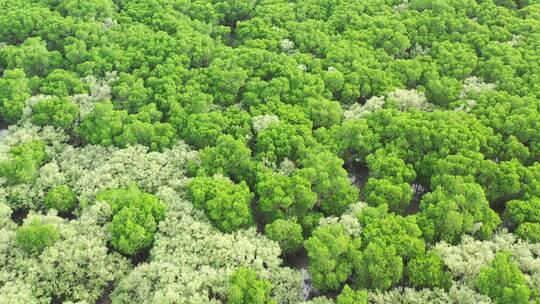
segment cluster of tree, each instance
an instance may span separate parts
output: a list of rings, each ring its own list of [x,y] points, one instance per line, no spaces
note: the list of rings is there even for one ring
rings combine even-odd
[[[310,259],[310,272],[313,276],[313,284],[320,290],[340,290],[346,282],[362,288],[377,290],[386,290],[399,283],[406,277],[411,286],[423,288],[449,288],[451,281],[450,275],[445,273],[443,260],[435,253],[426,249],[426,245],[421,238],[422,233],[414,217],[404,217],[388,212],[388,207],[384,204],[377,207],[364,207],[356,216],[362,228],[359,235],[351,235],[340,222],[317,228],[311,237],[307,240],[305,245]]]
[[[418,220],[423,232],[423,238],[428,242],[443,240],[450,242],[458,242],[461,235],[468,233],[486,239],[502,223],[495,210],[504,209],[508,201],[522,198],[527,201],[538,196],[538,165],[512,157],[504,157],[512,154],[513,147],[491,128],[485,126],[476,118],[467,113],[452,111],[418,112],[399,112],[389,109],[380,109],[363,118],[348,120],[342,125],[320,133],[323,140],[328,141],[335,151],[353,165],[359,164],[367,166],[370,176],[364,187],[366,203],[376,206],[386,202],[394,212],[402,213],[410,205],[413,194],[411,183],[418,183],[430,192],[421,198]]]
[[[259,0],[183,0],[95,0],[0,0],[0,117],[10,128],[0,135],[0,297],[10,303],[95,302],[111,287],[113,303],[298,303],[314,294],[322,295],[310,303],[378,303],[415,302],[526,303],[539,299],[538,248],[540,233],[540,3],[536,0],[362,0]],[[283,259],[291,263],[306,253],[308,277],[316,290],[301,298],[301,271],[283,266]],[[482,248],[485,258],[476,262],[472,246]]]
[[[106,146],[113,145],[121,147],[125,147],[129,145],[140,144],[150,147],[150,150],[159,151],[165,148],[170,148],[176,141],[176,132],[173,126],[168,123],[160,123],[162,113],[156,109],[155,104],[150,104],[141,108],[137,114],[130,114],[125,110],[115,110],[112,103],[106,101],[96,105],[93,111],[81,119],[80,125],[77,127],[76,131],[85,143]]]

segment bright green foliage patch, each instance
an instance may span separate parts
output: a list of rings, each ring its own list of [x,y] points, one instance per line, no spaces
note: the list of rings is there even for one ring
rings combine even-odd
[[[206,175],[223,174],[228,176],[235,181],[239,182],[243,180],[248,181],[252,181],[254,163],[251,160],[251,151],[243,141],[235,139],[230,135],[225,135],[218,138],[215,146],[202,149],[200,153],[201,165],[199,172]]]
[[[308,212],[316,205],[317,196],[312,189],[312,183],[306,178],[296,172],[291,177],[281,173],[276,173],[269,170],[264,170],[258,174],[257,193],[259,196],[259,203],[258,208],[265,221],[270,222],[277,219],[294,218],[292,217],[302,218],[308,214]]]
[[[399,282],[403,274],[403,260],[399,255],[395,246],[378,243],[374,242],[375,243],[369,243],[363,253],[362,260],[362,264],[359,265],[358,276],[359,280],[364,287],[374,290],[384,290],[389,288]]]
[[[265,225],[265,233],[268,238],[272,240],[277,241],[282,249],[286,253],[293,253],[301,247],[304,240],[301,225],[291,220],[278,219],[270,224]]]
[[[34,106],[32,120],[34,124],[41,126],[51,125],[58,128],[69,129],[77,117],[79,112],[78,107],[67,99],[54,97],[55,98],[41,100]]]
[[[487,238],[501,222],[497,214],[491,209],[482,189],[478,184],[468,183],[459,177],[446,176],[444,186],[440,186],[433,192],[426,194],[423,198],[421,204],[422,212],[419,217],[419,224],[422,228],[426,240],[430,241],[442,239],[448,242],[456,242],[461,234],[468,233],[476,234],[480,238]],[[476,228],[475,223],[482,223],[480,227]]]
[[[513,225],[517,226],[516,233],[523,238],[537,243],[540,238],[540,199],[536,197],[532,197],[528,200],[513,200],[507,203],[506,206],[505,214]]]
[[[476,285],[480,292],[487,295],[492,299],[494,303],[500,304],[521,303],[528,303],[531,292],[524,276],[514,261],[510,260],[510,254],[506,253],[498,253],[490,265],[486,266],[481,270],[476,282]]]
[[[314,285],[317,289],[322,291],[339,289],[342,284],[347,281],[352,274],[354,269],[359,269],[362,259],[362,255],[359,249],[359,240],[354,240],[349,236],[341,225],[337,224],[317,228],[309,239],[305,243],[305,247],[308,253],[310,260],[309,270],[312,275]]]
[[[329,152],[325,152],[317,153],[315,152],[308,155],[301,163],[304,168],[300,170],[300,175],[303,176],[313,184],[312,189],[318,197],[318,202],[317,204],[321,211],[327,215],[337,215],[342,213],[349,205],[358,201],[359,196],[358,189],[351,184],[346,172],[343,168],[343,161],[333,154]]]
[[[364,290],[354,290],[352,289],[347,285],[346,284],[341,293],[336,299],[336,304],[367,304],[368,302],[368,293]]]
[[[229,281],[229,286],[227,290],[227,297],[228,303],[235,304],[275,304],[276,302],[270,297],[271,284],[269,281],[257,278],[257,274],[253,269],[242,267],[236,270],[232,275]]]
[[[142,192],[137,186],[126,188],[105,190],[99,193],[95,200],[107,202],[110,205],[113,215],[109,228],[112,235],[111,242],[114,248],[127,255],[134,255],[147,248],[151,245],[154,235],[157,231],[158,223],[164,218],[165,212],[164,204],[155,196],[151,194]]]
[[[538,246],[540,227],[540,6],[539,0],[103,0],[0,0],[0,201],[0,300],[9,303],[211,303],[343,304],[348,303],[522,303],[538,301],[540,285]],[[28,239],[26,248],[16,238]]]
[[[253,224],[253,218],[250,208],[250,203],[254,196],[249,190],[245,182],[239,184],[235,184],[226,178],[220,177],[197,177],[188,185],[188,196],[196,208],[204,210],[208,216],[221,231],[230,232],[240,228],[249,226]]]
[[[80,78],[78,78],[77,74],[72,72],[61,69],[54,69],[40,84],[40,93],[47,95],[53,95],[62,97],[85,93],[88,89],[87,87]]]
[[[407,266],[407,271],[411,285],[416,287],[431,288],[443,288],[448,289],[451,284],[451,278],[450,274],[446,273],[444,269],[444,262],[440,256],[434,251],[427,251],[427,252],[412,259]]]
[[[4,71],[3,76],[0,80],[0,113],[3,119],[10,123],[14,123],[20,119],[25,105],[26,99],[30,97],[30,90],[27,77],[25,73],[22,69],[18,68],[19,69],[8,70]]]
[[[83,117],[79,126],[76,131],[83,140],[91,144],[99,144],[105,146],[113,145],[123,147],[130,145],[137,144],[145,145],[156,151],[160,151],[164,149],[172,146],[175,142],[176,131],[171,124],[159,122],[163,114],[156,109],[155,105],[150,105],[142,108],[138,114],[134,114],[128,115],[127,110],[115,110],[112,102],[104,102],[96,105],[91,113]]]
[[[53,187],[46,195],[44,199],[44,204],[46,208],[51,209],[55,209],[61,212],[69,212],[76,206],[77,200],[76,194],[69,186],[61,184],[63,185],[58,185]]]
[[[42,165],[46,158],[45,145],[43,141],[32,141],[13,147],[9,150],[10,159],[1,163],[0,164],[0,176],[6,178],[8,184],[16,184],[32,182],[37,176],[39,167]]]
[[[21,247],[25,251],[30,254],[39,255],[44,249],[52,244],[57,241],[60,237],[58,229],[51,224],[46,224],[37,219],[34,220],[25,224],[17,229],[16,236],[16,241],[17,245]]]

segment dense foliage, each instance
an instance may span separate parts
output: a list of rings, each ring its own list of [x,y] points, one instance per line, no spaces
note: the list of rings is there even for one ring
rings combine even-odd
[[[0,303],[298,303],[534,303],[540,300],[540,8],[539,0],[143,0],[0,0],[0,116],[2,128],[0,132]]]
[[[254,270],[247,268],[240,268],[235,271],[231,277],[227,293],[227,302],[233,304],[271,304],[276,303],[270,296],[271,285],[269,281],[257,279],[256,273]]]
[[[148,248],[151,244],[159,222],[164,218],[165,208],[156,196],[146,193],[141,192],[136,185],[132,187],[106,190],[101,191],[96,197],[96,200],[107,202],[111,208],[112,214],[112,221],[109,227],[111,234],[111,243],[113,247],[121,252],[129,255],[133,255],[144,249]]]
[[[72,210],[75,206],[77,200],[76,193],[67,186],[62,184],[55,186],[45,195],[44,200],[44,205],[46,208],[59,210],[57,211],[61,212],[68,212]]]

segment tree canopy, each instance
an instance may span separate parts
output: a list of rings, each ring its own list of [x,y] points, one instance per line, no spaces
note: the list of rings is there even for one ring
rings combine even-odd
[[[278,303],[282,304],[411,303],[528,303],[540,300],[540,259],[540,1],[534,0],[157,0],[0,0],[0,303]]]

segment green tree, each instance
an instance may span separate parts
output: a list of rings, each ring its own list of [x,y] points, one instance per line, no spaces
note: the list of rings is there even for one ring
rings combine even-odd
[[[512,224],[516,225],[516,226],[526,222],[531,222],[540,223],[540,198],[536,197],[532,197],[527,200],[513,200],[506,203],[505,216],[510,220]]]
[[[451,274],[444,271],[444,262],[440,256],[433,250],[430,250],[423,254],[412,258],[407,265],[407,271],[409,279],[411,285],[420,288],[442,288],[447,289],[451,287],[452,280]]]
[[[100,0],[94,1],[87,3],[79,3],[76,1],[70,0],[65,1],[58,2],[56,9],[64,15],[72,16],[77,18],[90,20],[94,19],[101,20],[108,17],[112,17],[116,8],[114,2],[109,0]]]
[[[96,201],[103,201],[108,203],[112,210],[112,221],[109,225],[109,230],[111,233],[111,243],[116,250],[128,255],[134,255],[150,247],[158,227],[158,223],[165,217],[165,205],[155,196],[151,194],[142,192],[136,185],[126,188],[110,189],[102,190],[96,197]]]
[[[41,81],[40,86],[40,93],[48,95],[53,95],[61,97],[71,96],[72,95],[86,93],[88,89],[81,79],[78,78],[77,74],[72,72],[61,69],[55,69],[50,73]]]
[[[362,261],[356,270],[358,273],[358,280],[361,286],[367,288],[374,290],[385,290],[391,287],[400,281],[402,277],[404,265],[402,257],[400,257],[396,249],[393,245],[383,244],[376,242],[370,242],[362,253]]]
[[[8,185],[12,185],[32,182],[37,178],[39,167],[45,162],[47,155],[45,149],[45,143],[42,141],[32,141],[12,147],[9,152],[10,158],[7,160],[0,163],[0,176],[6,178]]]
[[[202,113],[189,115],[187,119],[187,123],[185,127],[181,132],[187,143],[199,149],[209,146],[214,146],[216,143],[218,138],[226,127],[228,123],[226,118],[219,112]]]
[[[135,114],[129,115],[128,123],[132,123],[136,121],[138,121],[148,123],[157,123],[163,120],[163,114],[159,109],[158,111],[157,107],[155,103],[149,103],[151,104],[144,105],[137,109],[137,113]]]
[[[172,125],[168,123],[159,123],[161,122],[151,123],[134,119],[129,119],[132,120],[125,124],[122,133],[113,139],[116,146],[122,147],[126,147],[130,145],[140,144],[149,147],[151,151],[161,151],[166,148],[170,148],[176,141],[176,131]]]
[[[21,117],[27,99],[31,97],[31,91],[29,86],[29,82],[23,69],[17,68],[19,69],[7,70],[3,71],[3,76],[0,80],[0,114],[8,123],[13,124],[17,122]]]
[[[413,196],[412,186],[407,183],[396,183],[386,178],[380,179],[370,177],[364,186],[365,202],[372,206],[378,206],[383,204],[387,204],[391,210],[402,213],[409,204]]]
[[[238,21],[244,20],[250,17],[252,12],[255,7],[255,2],[247,0],[233,1],[235,0],[225,0],[221,1],[213,1],[213,4],[216,11],[222,22],[228,25],[234,25]]]
[[[236,103],[239,92],[247,78],[247,74],[245,70],[233,63],[229,60],[225,61],[215,61],[208,69],[205,69],[208,75],[207,77],[208,87],[207,93],[211,94],[214,98],[215,103],[224,106],[229,106]]]
[[[442,107],[446,107],[452,102],[458,100],[462,87],[462,83],[454,78],[444,76],[442,77],[437,77],[435,74],[434,77],[430,77],[425,86],[426,88],[426,96],[430,102],[434,104]]]
[[[525,277],[518,267],[516,263],[510,259],[510,254],[505,252],[496,253],[494,260],[488,265],[482,268],[476,280],[476,286],[481,293],[490,297],[495,304],[500,304],[529,303],[529,298],[531,291],[528,285]]]
[[[157,108],[156,103],[150,103],[139,108],[138,113],[129,115],[126,118],[122,133],[114,139],[115,145],[122,147],[126,147],[130,145],[139,144],[149,147],[151,151],[161,151],[166,148],[169,148],[177,142],[176,130],[172,124],[161,122],[163,115]]]
[[[313,231],[318,227],[321,219],[325,218],[324,214],[321,212],[310,212],[298,220],[302,227],[304,232],[304,237],[307,237],[311,236]]]
[[[469,76],[475,69],[478,61],[475,50],[467,44],[461,43],[452,43],[445,41],[440,43],[436,41],[430,51],[435,60],[437,67],[443,75],[452,77],[458,79],[463,80]]]
[[[335,101],[319,98],[315,98],[311,97],[306,99],[306,107],[308,110],[308,114],[310,119],[313,123],[314,128],[324,127],[328,128],[341,122],[343,115],[343,111],[339,103]]]
[[[140,144],[148,147],[153,151],[161,151],[172,146],[177,142],[176,135],[176,130],[173,124],[160,122],[162,118],[163,114],[156,108],[156,104],[152,103],[141,107],[137,114],[128,115],[127,110],[115,110],[113,105],[109,100],[96,105],[93,111],[82,118],[81,123],[75,132],[87,143],[108,146],[113,145],[121,147],[126,147],[130,145]]]
[[[368,302],[368,293],[364,290],[355,290],[351,289],[348,285],[345,285],[345,286],[340,294],[336,299],[336,304],[367,304]]]
[[[351,120],[345,120],[342,125],[338,127],[334,127],[327,132],[324,130],[319,129],[317,135],[321,137],[319,141],[324,142],[326,146],[330,147],[348,164],[355,163],[358,159],[362,160],[375,151],[377,147],[380,147],[381,135],[371,130],[370,123],[365,119],[353,119]]]
[[[313,280],[314,287],[323,292],[330,290],[337,290],[353,275],[353,269],[360,269],[360,265],[362,260],[362,255],[359,248],[360,240],[353,240],[346,232],[344,228],[340,223],[318,227],[304,244],[308,254],[309,260],[309,271]]]
[[[273,123],[259,132],[256,139],[255,150],[256,159],[265,160],[279,164],[285,159],[296,161],[303,157],[306,152],[306,148],[314,144],[310,130],[302,126],[296,126],[288,124],[284,122],[276,122],[278,123]]]
[[[53,186],[45,195],[44,202],[44,206],[49,209],[54,209],[60,212],[70,212],[74,208],[77,203],[77,197],[75,192],[68,186],[64,184]]]
[[[384,150],[379,149],[375,153],[367,155],[366,162],[370,176],[376,178],[381,179],[385,178],[397,183],[412,183],[416,177],[416,173],[411,165],[406,164],[401,158],[394,154],[385,152]]]
[[[330,69],[325,72],[322,75],[323,80],[325,85],[325,89],[330,91],[334,97],[339,97],[341,89],[343,88],[345,81],[345,77],[342,72],[339,71],[335,69]]]
[[[312,190],[312,184],[309,180],[298,174],[296,170],[291,177],[281,173],[275,173],[268,169],[259,173],[256,188],[259,199],[258,209],[261,213],[266,222],[271,222],[277,219],[284,219],[294,217],[300,218],[307,214],[315,205],[317,198],[316,194]]]
[[[297,251],[302,245],[304,240],[301,225],[292,220],[279,219],[265,226],[265,235],[270,239],[278,242],[283,252],[288,253],[293,253]]]
[[[143,79],[137,77],[131,74],[125,73],[120,73],[119,77],[112,84],[111,92],[114,99],[115,105],[121,109],[125,109],[130,113],[134,113],[138,112],[140,108],[146,105],[150,102],[151,93],[151,89],[145,87]]]
[[[51,125],[58,128],[69,129],[77,118],[78,117],[79,109],[77,105],[71,102],[66,98],[53,97],[51,98],[47,98],[40,101],[34,106],[32,120],[33,123],[40,126]]]
[[[362,236],[363,248],[367,247],[371,243],[378,243],[382,245],[394,246],[398,254],[406,260],[408,260],[423,253],[425,249],[425,243],[421,238],[422,234],[415,217],[407,216],[400,216],[388,211],[388,208],[385,204],[375,208],[367,206],[363,207],[358,215],[358,220],[363,228],[361,236]]]
[[[90,113],[82,118],[79,126],[76,130],[77,134],[82,138],[84,142],[91,144],[97,144],[105,146],[109,146],[113,145],[115,137],[119,136],[123,131],[124,125],[127,118],[127,111],[115,111],[113,105],[109,100],[101,103],[96,104],[94,110]]]
[[[505,218],[516,228],[515,233],[522,238],[534,242],[538,242],[540,239],[540,198],[533,196],[527,199],[517,200],[513,200],[506,203],[506,208],[504,214]]]
[[[114,215],[125,208],[132,207],[143,210],[150,214],[159,221],[164,218],[165,210],[164,204],[153,194],[143,192],[135,185],[125,188],[107,189],[100,191],[96,197],[96,201],[102,201],[107,202],[110,206]]]
[[[251,151],[243,141],[234,139],[231,135],[222,135],[217,140],[215,147],[206,147],[200,151],[201,167],[200,165],[199,171],[201,174],[205,174],[211,176],[218,173],[226,175],[236,182],[239,182],[243,180],[249,181],[253,180],[253,169],[254,164],[251,159]]]
[[[270,294],[272,287],[271,281],[257,278],[257,274],[253,269],[245,267],[239,267],[232,275],[229,280],[229,285],[227,291],[227,301],[231,304],[275,304],[276,302],[271,296]]]
[[[210,177],[198,176],[189,183],[187,190],[188,197],[192,202],[195,207],[205,211],[208,217],[215,225],[218,228],[224,232],[232,232],[240,228],[243,228],[253,224],[253,219],[250,208],[250,203],[254,196],[250,191],[245,182],[235,184],[227,178],[219,177]]]
[[[38,255],[43,252],[44,249],[57,241],[61,237],[58,229],[51,224],[46,224],[38,219],[34,219],[34,220],[26,222],[16,230],[16,244],[29,254]]]
[[[359,197],[359,191],[351,182],[348,177],[347,173],[343,167],[343,161],[333,153],[326,152],[311,153],[305,158],[301,162],[303,169],[301,169],[299,174],[311,181],[312,185],[312,190],[317,194],[318,198],[317,204],[324,213],[328,215],[338,215],[345,211],[347,206],[358,201]]]
[[[109,227],[111,234],[111,243],[114,248],[123,253],[129,255],[134,255],[143,250],[150,247],[153,240],[154,235],[157,230],[157,222],[153,215],[145,210],[134,207],[124,207],[114,215],[111,223]]]
[[[63,56],[57,51],[48,51],[46,43],[41,37],[33,37],[27,39],[21,44],[18,46],[10,46],[0,49],[0,57],[3,57],[7,64],[8,69],[22,68],[28,76],[46,76],[52,68],[59,66]]]
[[[520,237],[523,239],[527,240],[534,243],[539,243],[540,241],[540,223],[524,222],[526,223],[522,223],[516,230],[515,233]]]
[[[252,119],[251,114],[243,109],[240,104],[236,104],[228,107],[222,112],[227,121],[224,131],[225,134],[232,135],[235,139],[240,140],[245,142],[251,140],[253,136],[252,127]]]
[[[44,20],[49,18],[52,19],[51,12],[46,8],[37,6],[33,7],[21,7],[20,4],[7,11],[0,18],[0,40],[12,44],[18,44],[36,32],[43,28]]]
[[[89,61],[91,55],[87,48],[87,43],[84,38],[82,39],[77,38],[73,37],[69,37],[64,40],[64,53],[65,59],[64,64],[75,69],[83,75],[88,75],[93,73],[94,65],[95,63]]]
[[[486,196],[489,201],[496,204],[500,202],[507,201],[513,198],[519,197],[522,193],[522,186],[520,178],[524,169],[523,165],[516,159],[513,159],[510,161],[502,161],[497,164],[491,160],[487,160],[483,162],[479,169],[477,180],[480,185],[485,189]]]
[[[418,222],[423,232],[424,239],[429,242],[443,240],[452,243],[458,242],[462,235],[466,233],[472,234],[480,238],[487,238],[501,222],[497,214],[490,207],[483,190],[478,184],[468,182],[463,177],[447,176],[443,176],[443,183],[433,191],[424,195],[420,204],[421,211],[418,218]]]

